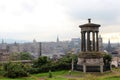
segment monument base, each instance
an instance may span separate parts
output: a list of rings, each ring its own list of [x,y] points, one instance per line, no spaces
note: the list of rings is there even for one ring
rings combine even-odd
[[[103,73],[104,69],[104,65],[102,52],[82,52],[79,54],[78,63],[77,61],[78,67],[78,68],[80,71],[87,72],[99,72]]]
[[[103,73],[104,69],[104,67],[103,58],[88,58],[90,59],[82,58],[78,58],[78,62],[77,65],[78,63],[77,69],[84,72],[84,73],[87,72],[99,72]]]
[[[100,66],[86,66],[86,72],[100,72]],[[84,72],[83,67],[83,65],[77,65],[77,66],[76,70],[79,71],[80,71]],[[104,70],[103,71],[104,73]]]

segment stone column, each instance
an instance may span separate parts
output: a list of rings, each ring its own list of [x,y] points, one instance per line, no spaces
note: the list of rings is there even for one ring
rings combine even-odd
[[[74,59],[72,57],[71,68],[72,72],[74,69]]]
[[[95,32],[92,32],[93,44],[93,51],[95,51]]]
[[[100,64],[100,72],[103,73],[103,66],[104,65]]]
[[[83,32],[83,46],[84,46],[83,50],[85,53],[86,49],[86,40],[85,36],[86,38],[85,33],[87,32]]]
[[[87,35],[87,51],[90,51],[90,32],[88,30]]]
[[[96,51],[99,51],[99,44],[98,35],[98,31],[96,31]]]
[[[110,63],[110,72],[112,69],[112,65]]]
[[[83,32],[81,32],[81,51],[83,51]]]
[[[83,72],[86,73],[86,66],[87,65],[83,64]]]

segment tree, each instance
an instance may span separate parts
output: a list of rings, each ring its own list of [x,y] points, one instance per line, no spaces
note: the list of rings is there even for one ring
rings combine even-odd
[[[36,67],[41,67],[41,66],[51,62],[50,59],[45,56],[40,56],[38,59],[33,61],[33,67],[38,68]]]
[[[26,52],[22,52],[20,53],[11,53],[10,56],[10,60],[16,61],[17,60],[32,60],[33,58],[33,57],[30,53]]]
[[[21,52],[20,55],[20,60],[32,60],[33,58],[31,54],[27,52]]]

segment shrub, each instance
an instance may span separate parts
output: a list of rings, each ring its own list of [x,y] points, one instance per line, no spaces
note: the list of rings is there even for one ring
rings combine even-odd
[[[38,59],[33,61],[33,66],[34,68],[41,67],[41,66],[46,64],[51,62],[50,61],[46,56],[40,56]]]
[[[70,56],[68,55],[65,56],[57,61],[53,61],[45,56],[42,56],[38,58],[38,59],[34,61],[32,67],[29,71],[29,73],[34,74],[32,73],[37,73],[48,72],[49,70],[54,71],[65,70],[69,70],[71,67],[71,60],[72,60]]]
[[[0,65],[0,76],[4,76],[2,75],[6,72],[3,70],[3,66],[1,65]]]
[[[52,74],[51,70],[49,70],[49,73],[48,77],[51,78],[52,78]]]
[[[25,69],[24,65],[20,63],[13,63],[9,62],[9,63],[4,64],[4,68],[5,72],[4,76],[7,77],[12,78],[23,77],[27,77],[28,75],[27,71]]]
[[[104,64],[109,64],[111,62],[112,58],[113,57],[109,54],[104,54],[103,61],[104,59]]]

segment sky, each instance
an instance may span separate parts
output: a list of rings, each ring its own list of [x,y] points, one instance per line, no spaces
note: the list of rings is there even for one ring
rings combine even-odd
[[[62,41],[69,40],[72,38],[76,38],[80,37],[80,29],[78,26],[82,24],[84,24],[88,22],[87,19],[90,18],[91,18],[93,23],[99,24],[101,25],[99,35],[101,35],[103,39],[103,42],[108,42],[109,38],[111,41],[112,42],[120,42],[120,0],[0,0],[0,39],[9,39],[26,40],[31,41],[34,39],[36,39],[38,41],[56,41],[57,36],[59,36],[59,39]]]

